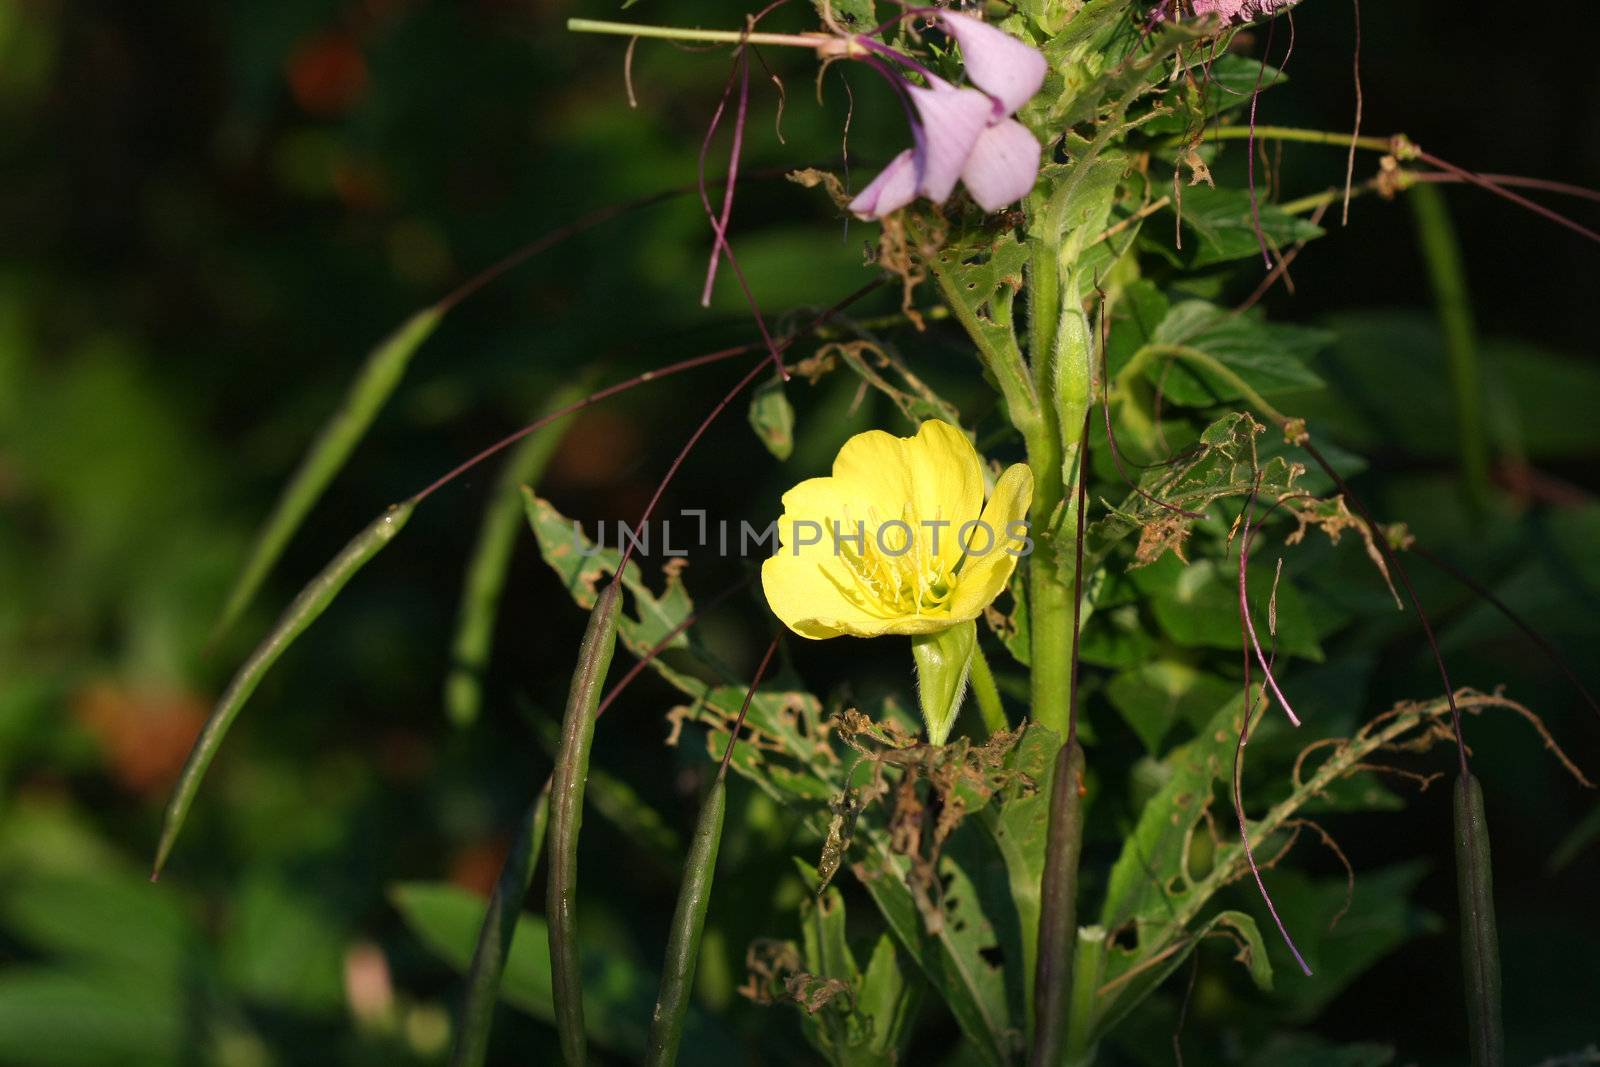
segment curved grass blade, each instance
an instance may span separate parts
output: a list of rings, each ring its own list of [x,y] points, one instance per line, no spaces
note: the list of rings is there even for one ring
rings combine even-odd
[[[408,502],[391,506],[344,547],[304,588],[285,610],[271,631],[236,673],[214,709],[191,750],[167,809],[151,878],[158,878],[196,795],[204,775],[238,713],[268,671],[288,647],[317,619],[351,578],[401,531],[413,512],[415,504]]]
[[[437,305],[417,312],[373,349],[331,420],[326,424],[275,505],[229,595],[213,633],[213,640],[230,628],[246,608],[305,517],[343,465],[398,384],[413,354],[436,328],[444,312]]]
[[[586,631],[573,677],[563,722],[561,751],[552,782],[546,914],[548,920],[554,1006],[563,1055],[568,1067],[582,1067],[587,1055],[583,1016],[581,964],[575,921],[577,849],[583,810],[583,798],[598,702],[615,647],[620,599],[618,583],[608,584],[597,600]]]
[[[1470,1054],[1472,1067],[1501,1067],[1505,1063],[1503,1018],[1501,1008],[1501,973],[1494,908],[1490,846],[1481,786],[1470,772],[1457,777],[1454,792],[1454,827],[1464,975],[1466,990]]]
[[[654,1010],[644,1063],[651,1067],[670,1067],[676,1062],[693,986],[726,811],[726,786],[724,777],[719,773],[708,792],[698,820],[673,918],[664,964],[662,981]]]
[[[523,507],[518,487],[537,483],[571,420],[562,418],[526,438],[506,462],[481,522],[478,538],[466,572],[452,652],[452,666],[443,690],[448,717],[460,727],[474,723],[481,709],[483,673],[492,652],[496,614],[522,519]],[[553,394],[540,416],[551,416],[581,399],[588,391],[586,383],[567,387]]]
[[[466,989],[456,1042],[449,1062],[452,1067],[479,1067],[485,1060],[493,1014],[502,977],[521,912],[521,903],[527,892],[543,845],[548,822],[551,782],[549,778],[527,812],[491,895],[466,977]]]

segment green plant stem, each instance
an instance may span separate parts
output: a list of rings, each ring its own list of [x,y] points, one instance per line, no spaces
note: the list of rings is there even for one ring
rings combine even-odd
[[[554,1008],[563,1056],[568,1067],[581,1067],[586,1061],[587,1046],[584,1026],[580,954],[576,931],[577,853],[583,810],[583,801],[598,702],[614,650],[619,616],[620,593],[618,582],[607,583],[592,611],[573,676],[563,723],[561,750],[552,783],[546,911],[551,962],[551,982]]]
[[[998,689],[989,664],[980,644],[975,644],[971,667],[970,681],[975,700],[986,731],[991,736],[1010,727]]]
[[[814,48],[837,41],[834,36],[822,34],[804,35],[701,29],[633,24],[609,21],[572,18],[567,21],[568,32],[589,33],[709,43],[772,45]]]
[[[1352,144],[1351,134],[1339,132],[1271,125],[1258,125],[1253,128],[1249,126],[1224,126],[1207,130],[1205,136],[1206,141],[1238,140],[1251,139],[1266,141],[1282,141],[1315,144],[1346,148]],[[1389,153],[1398,147],[1403,155],[1409,142],[1402,138],[1366,136],[1354,138],[1355,147],[1366,150]],[[1182,139],[1173,138],[1163,143],[1163,147],[1175,147],[1183,143]]]
[[[966,331],[977,349],[980,361],[1000,387],[1011,421],[1026,437],[1037,431],[1040,418],[1039,401],[1025,361],[1013,338],[1006,344],[997,345],[963,300],[954,278],[934,261],[930,267],[951,312]]]
[[[1468,501],[1481,510],[1491,499],[1489,443],[1485,425],[1481,368],[1476,345],[1476,332],[1459,241],[1442,194],[1430,184],[1413,184],[1407,195],[1413,214],[1419,243],[1430,281],[1443,338],[1454,401],[1459,458]]]

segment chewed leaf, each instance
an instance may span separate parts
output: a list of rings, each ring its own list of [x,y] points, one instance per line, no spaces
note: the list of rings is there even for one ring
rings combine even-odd
[[[588,539],[576,522],[561,515],[554,507],[524,486],[524,502],[528,521],[537,539],[543,559],[555,570],[579,607],[592,608],[603,582],[615,571],[621,555],[614,545],[601,547]],[[623,585],[632,596],[634,612],[621,612],[618,631],[626,647],[637,656],[653,648],[693,611],[693,605],[678,575],[669,570],[663,591],[658,595],[644,582],[639,566],[631,559],[623,575]],[[673,649],[687,647],[688,639],[680,634],[666,647]]]

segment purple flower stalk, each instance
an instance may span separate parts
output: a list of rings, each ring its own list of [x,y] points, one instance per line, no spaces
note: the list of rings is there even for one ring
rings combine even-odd
[[[1043,148],[1033,134],[1011,116],[1040,90],[1048,66],[1043,55],[1027,43],[969,16],[942,11],[934,15],[944,30],[960,46],[966,72],[975,89],[954,87],[901,54],[866,36],[851,39],[864,52],[858,56],[890,80],[908,103],[915,146],[898,154],[852,201],[848,209],[862,219],[879,219],[922,196],[939,203],[949,198],[959,180],[982,209],[993,213],[1027,195],[1037,178]],[[914,85],[877,58],[879,54],[923,75],[928,85]]]

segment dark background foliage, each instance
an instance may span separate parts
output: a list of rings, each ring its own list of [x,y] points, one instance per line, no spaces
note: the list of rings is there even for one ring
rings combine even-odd
[[[384,889],[407,878],[486,886],[520,810],[549,768],[542,727],[562,697],[582,619],[529,549],[519,553],[504,606],[484,717],[468,730],[449,725],[439,699],[462,570],[491,477],[471,477],[419,513],[406,537],[362,575],[260,691],[226,748],[164,882],[142,885],[165,793],[200,716],[280,605],[371,515],[526,418],[552,388],[592,366],[611,379],[750,336],[740,294],[724,276],[710,311],[695,305],[709,239],[692,196],[627,214],[522,267],[463,304],[418,356],[404,385],[241,624],[208,654],[205,639],[254,529],[367,349],[404,317],[519,245],[588,211],[694,181],[696,151],[727,70],[722,56],[641,43],[626,107],[620,39],[572,39],[563,20],[611,9],[409,0],[145,3],[14,0],[0,8],[0,920],[0,1062],[437,1062],[455,978],[403,925]],[[1341,331],[1321,360],[1335,440],[1373,460],[1359,483],[1377,505],[1530,615],[1594,687],[1598,563],[1593,289],[1600,249],[1484,193],[1448,188],[1486,353],[1500,494],[1489,513],[1471,512],[1458,494],[1442,357],[1407,205],[1363,197],[1266,300],[1271,316]],[[1402,132],[1466,167],[1600,185],[1600,74],[1584,36],[1543,9],[1370,3],[1362,12],[1366,132]],[[1404,812],[1345,816],[1332,823],[1358,870],[1417,859],[1420,884],[1393,950],[1314,1017],[1295,1014],[1294,976],[1280,964],[1276,1000],[1246,992],[1219,951],[1203,955],[1190,1026],[1194,1055],[1245,1063],[1270,1029],[1294,1025],[1329,1039],[1392,1042],[1409,1061],[1455,1063],[1462,1033],[1446,791],[1399,786]],[[1595,800],[1565,779],[1523,726],[1469,723],[1492,814],[1512,1049],[1520,1063],[1580,1047],[1596,1037]],[[583,861],[589,936],[649,968],[657,962],[703,761],[697,744],[663,749],[665,688],[645,678],[601,724],[596,763],[664,816],[593,819]],[[788,1010],[752,1007],[735,994],[749,938],[792,933],[784,815],[739,786],[700,994],[757,1059],[808,1058]],[[726,366],[650,386],[585,414],[564,444],[541,490],[584,520],[632,519],[696,420],[734,375]],[[801,417],[797,455],[779,466],[732,411],[685,467],[666,504],[764,522],[785,485],[820,468],[848,432],[895,417],[836,378],[792,390]],[[755,176],[740,188],[735,237],[756,293],[772,313],[836,299],[866,281],[863,226],[845,226],[820,194]],[[1508,689],[1539,712],[1581,764],[1600,768],[1600,724],[1521,636],[1417,563],[1459,683]],[[1352,8],[1310,0],[1295,12],[1291,82],[1261,97],[1259,121],[1347,130],[1351,112]],[[1308,701],[1373,710],[1438,689],[1414,625],[1398,618],[1340,639],[1324,672],[1299,680]],[[838,162],[845,105],[836,79],[816,106],[809,60],[767,53],[788,89],[781,144],[773,132],[774,92],[757,76],[747,170]],[[822,694],[851,670],[857,694],[906,686],[903,657],[830,646],[792,649],[793,662]],[[974,415],[988,402],[958,337],[937,327],[901,349]],[[867,169],[905,136],[888,93],[853,74],[852,167]],[[708,640],[748,670],[771,625],[756,597],[744,596],[708,623]],[[1340,182],[1342,151],[1289,145],[1280,163],[1285,198]],[[631,9],[641,20],[734,27],[742,12],[699,1]],[[550,1045],[547,1028],[509,1009],[496,1032],[504,1063]],[[739,561],[693,560],[689,584],[703,598],[746,573]],[[1169,1059],[1171,1018],[1119,1053],[1142,1063]],[[1108,705],[1090,709],[1108,752],[1137,749]],[[1221,282],[1242,297],[1258,280],[1249,264]],[[926,1053],[953,1032],[933,1017]],[[808,14],[795,5],[774,20],[802,28]],[[1561,204],[1594,226],[1593,204]],[[357,994],[377,974],[376,1008]],[[1307,848],[1306,868],[1338,872]]]

